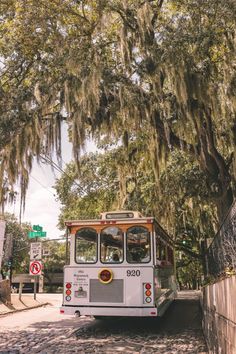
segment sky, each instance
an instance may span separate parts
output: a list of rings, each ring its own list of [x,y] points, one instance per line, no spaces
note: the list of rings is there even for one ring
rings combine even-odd
[[[26,196],[26,202],[24,215],[22,217],[22,222],[28,222],[34,225],[39,225],[43,227],[43,231],[47,231],[47,238],[60,238],[64,233],[64,231],[58,229],[57,227],[61,204],[57,200],[55,191],[53,187],[56,179],[60,177],[60,173],[56,171],[53,172],[50,166],[42,163],[39,166],[35,160],[31,173],[29,185]],[[64,171],[66,163],[70,162],[72,158],[72,145],[68,142],[66,126],[64,126],[62,130],[62,168]],[[17,199],[14,205],[7,205],[6,211],[15,214],[19,220],[20,208],[19,198]],[[96,150],[94,143],[90,141],[86,145],[86,150],[87,152]]]

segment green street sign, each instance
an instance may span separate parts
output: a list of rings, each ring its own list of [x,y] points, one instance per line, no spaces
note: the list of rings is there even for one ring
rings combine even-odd
[[[35,237],[46,237],[46,232],[42,231],[38,231],[40,232],[35,232]]]
[[[31,238],[35,237],[34,234],[34,232],[33,231],[29,231],[28,233],[28,237]]]
[[[33,225],[33,230],[35,231],[39,231],[40,233],[43,229],[43,227],[39,225]]]
[[[29,233],[28,231],[28,236],[29,238],[42,237],[46,237],[47,232],[40,231],[34,232],[36,231],[30,231]]]

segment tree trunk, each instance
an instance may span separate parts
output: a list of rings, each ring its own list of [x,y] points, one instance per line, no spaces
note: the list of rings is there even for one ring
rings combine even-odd
[[[199,122],[194,122],[196,132],[196,136],[198,141],[195,146],[182,139],[172,131],[171,126],[168,127],[169,134],[168,141],[166,134],[164,124],[158,111],[154,112],[151,123],[156,132],[159,142],[166,145],[167,149],[169,148],[184,149],[189,154],[193,156],[198,160],[200,168],[205,173],[209,194],[209,202],[213,202],[216,206],[217,210],[219,226],[222,222],[233,201],[233,191],[231,185],[231,177],[229,171],[229,165],[227,165],[224,158],[217,149],[215,142],[214,131],[211,116],[211,112],[203,107],[199,115]]]
[[[214,134],[214,130],[212,121],[210,111],[205,109],[204,113],[200,118],[201,124],[201,128],[196,127],[197,133],[199,138],[198,149],[198,158],[200,166],[202,170],[206,176],[209,189],[209,198],[213,200],[216,206],[217,210],[219,226],[223,222],[224,218],[228,211],[233,201],[233,191],[231,185],[231,176],[229,172],[229,165],[227,165],[225,159],[219,152],[216,146]]]
[[[216,201],[217,211],[219,223],[222,224],[223,221],[227,214],[227,213],[233,202],[233,193],[232,188],[228,188],[226,192],[222,195],[222,197],[217,200]]]

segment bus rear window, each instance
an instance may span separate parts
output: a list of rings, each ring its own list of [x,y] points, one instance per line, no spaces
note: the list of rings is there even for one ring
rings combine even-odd
[[[94,229],[90,228],[84,228],[76,232],[75,251],[75,259],[76,263],[96,263],[97,261],[97,237],[98,239],[97,233]]]
[[[127,255],[127,262],[130,263],[146,263],[150,262],[151,258],[150,239],[150,234],[148,230],[144,227],[140,226],[136,226],[129,228],[127,231],[127,247],[126,251]]]
[[[123,262],[123,250],[124,238],[122,230],[116,227],[106,227],[101,233],[101,262],[104,263],[119,263]]]

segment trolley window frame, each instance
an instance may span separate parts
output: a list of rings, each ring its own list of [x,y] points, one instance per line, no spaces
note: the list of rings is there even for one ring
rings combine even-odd
[[[100,252],[100,259],[98,259],[98,262],[105,265],[107,264],[112,265],[120,265],[124,263],[125,259],[125,241],[126,237],[125,236],[126,232],[125,232],[118,226],[112,225],[121,231],[122,233],[123,240],[122,249],[122,253],[123,257],[122,262],[116,262],[112,261],[108,262],[103,262],[101,257],[102,253],[102,240],[101,242],[102,233],[103,231],[112,226],[107,225],[106,227],[101,230],[100,231],[98,234],[99,236],[98,241],[100,244],[99,250]]]
[[[152,256],[153,250],[152,252],[153,242],[153,231],[150,231],[148,227],[147,227],[142,224],[143,225],[137,224],[133,225],[132,225],[126,229],[125,234],[125,253],[126,257],[125,258],[126,262],[130,265],[139,265],[148,264],[152,262],[153,264]],[[128,256],[127,258],[128,250],[127,246],[128,244],[128,230],[134,227],[140,227],[147,230],[149,237],[149,244],[150,248],[149,255],[149,260],[144,262],[132,262],[128,261]]]
[[[76,264],[83,265],[93,265],[98,263],[98,252],[99,246],[98,248],[99,239],[99,235],[98,231],[94,228],[87,225],[80,228],[75,232],[74,239],[74,260]],[[76,258],[77,244],[77,233],[84,230],[84,229],[88,229],[92,230],[96,232],[96,258],[95,262],[78,262]]]

